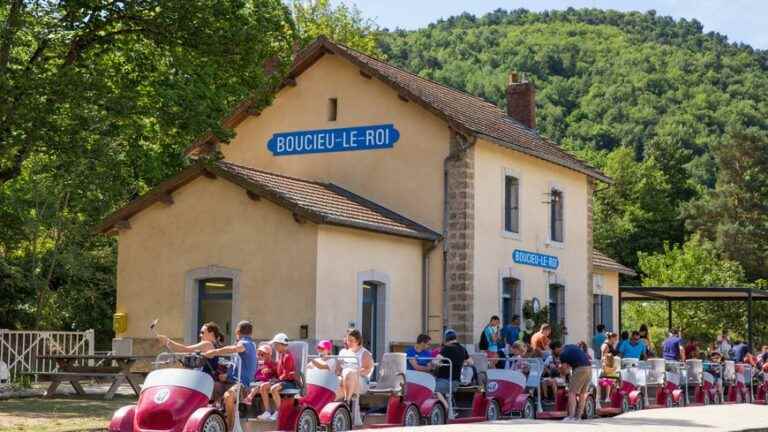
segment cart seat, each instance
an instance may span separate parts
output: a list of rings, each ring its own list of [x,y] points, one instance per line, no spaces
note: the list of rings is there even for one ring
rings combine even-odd
[[[379,372],[377,381],[371,383],[368,393],[379,394],[402,393],[404,389],[405,379],[405,374],[407,366],[406,353],[384,353],[378,368]]]

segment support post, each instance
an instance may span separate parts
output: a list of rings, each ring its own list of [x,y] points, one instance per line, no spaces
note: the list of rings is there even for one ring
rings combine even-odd
[[[622,287],[623,286],[619,285],[618,292],[618,321],[617,334],[621,334],[622,330],[622,310],[623,302]]]
[[[672,315],[672,300],[668,298],[667,302],[668,316],[668,330],[670,330],[673,328],[672,325],[672,320],[673,322]]]
[[[748,345],[750,350],[754,350],[753,341],[753,317],[752,310],[753,312],[752,305],[752,289],[749,289],[748,292],[747,315],[747,319]]]

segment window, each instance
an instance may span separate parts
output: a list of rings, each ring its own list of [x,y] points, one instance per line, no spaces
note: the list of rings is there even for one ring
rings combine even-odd
[[[551,325],[556,325],[565,321],[565,286],[558,284],[549,284],[549,321]]]
[[[597,294],[593,296],[593,328],[596,329],[598,324],[603,324],[606,328],[606,330],[613,330],[613,296]]]
[[[604,276],[601,274],[593,274],[593,292],[597,293],[601,293],[604,292]]]
[[[553,188],[550,193],[550,240],[554,242],[563,242],[563,195],[562,191]]]
[[[337,120],[337,116],[338,108],[337,98],[329,98],[328,103],[328,121],[335,121]]]
[[[519,234],[519,183],[518,179],[512,176],[506,175],[504,185],[504,229],[506,232]]]
[[[506,277],[502,279],[502,296],[501,300],[502,312],[502,319],[504,325],[511,323],[513,315],[519,315],[521,311],[521,290],[520,281],[515,278]]]

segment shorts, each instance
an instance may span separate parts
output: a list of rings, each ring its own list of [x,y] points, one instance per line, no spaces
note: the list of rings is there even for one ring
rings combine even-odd
[[[454,393],[460,384],[460,382],[455,380],[452,381],[444,378],[436,378],[436,387],[435,391],[444,395],[448,395],[451,389]],[[449,383],[451,388],[449,390]]]
[[[246,386],[239,384],[231,382],[215,382],[214,385],[212,400],[216,401],[222,399],[226,393],[235,392],[240,391],[240,398],[242,399],[247,396],[246,391]]]
[[[276,381],[273,385],[273,387],[278,384],[281,385],[281,391],[290,390],[297,390],[298,386],[295,381]]]
[[[574,369],[571,375],[569,391],[570,393],[579,394],[586,393],[592,377],[592,368],[588,366],[582,366]]]
[[[358,382],[358,386],[355,392],[360,395],[367,393],[369,389],[370,385],[370,381],[368,377],[364,376],[359,376]],[[342,370],[342,378],[345,377],[351,373],[358,374],[358,368],[347,368]]]

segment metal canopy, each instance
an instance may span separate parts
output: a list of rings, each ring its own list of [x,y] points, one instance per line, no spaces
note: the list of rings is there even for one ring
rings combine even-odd
[[[752,303],[759,300],[768,301],[768,291],[759,290],[751,288],[733,287],[653,287],[619,286],[619,330],[622,326],[622,304],[626,301],[666,301],[668,312],[668,327],[672,329],[672,301],[742,301],[746,303],[747,309],[747,328],[749,347],[753,348]]]

